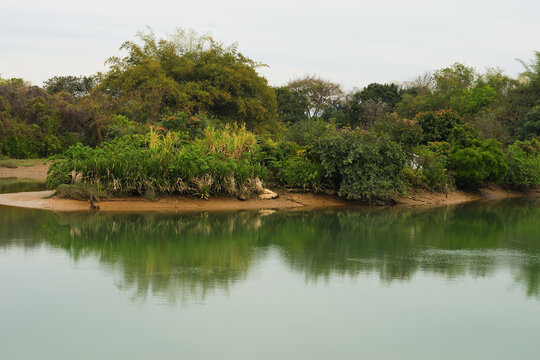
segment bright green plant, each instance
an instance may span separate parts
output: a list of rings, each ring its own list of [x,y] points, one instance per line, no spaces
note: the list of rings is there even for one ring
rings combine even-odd
[[[324,170],[322,166],[308,159],[304,153],[300,153],[295,156],[286,159],[279,174],[282,182],[288,186],[293,187],[301,188],[304,190],[318,191],[322,189],[324,178]]]
[[[515,188],[523,190],[534,188],[540,185],[540,141],[536,140],[531,140],[527,141],[516,141],[513,145],[509,146],[507,150],[508,172],[505,178],[505,183]]]
[[[450,162],[457,184],[463,187],[477,187],[484,184],[491,183],[498,183],[504,178],[508,169],[506,158],[502,151],[500,142],[494,140],[476,140],[475,143],[468,147],[456,146],[454,147],[450,156]]]
[[[175,193],[198,196],[205,198],[220,194],[232,196],[251,194],[256,190],[256,178],[263,179],[266,175],[265,169],[251,160],[255,145],[254,135],[241,128],[221,130],[211,129],[205,138],[192,142],[182,141],[182,133],[168,132],[164,134],[153,128],[146,136],[136,135],[117,138],[94,149],[79,144],[71,147],[63,155],[54,157],[47,179],[48,186],[54,188],[62,184],[93,184],[109,194],[135,194],[155,197],[154,195]]]

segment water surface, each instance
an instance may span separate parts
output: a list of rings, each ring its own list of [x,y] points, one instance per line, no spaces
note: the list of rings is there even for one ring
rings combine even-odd
[[[62,214],[0,206],[0,359],[425,359],[537,359],[540,353],[540,203],[532,200],[511,200],[495,203],[479,203],[432,209],[391,209],[387,208],[301,212],[250,212],[172,215],[154,214]]]
[[[38,181],[29,179],[7,178],[0,178],[0,194],[9,193],[25,192],[34,191],[39,191],[46,190],[46,186],[45,182]]]

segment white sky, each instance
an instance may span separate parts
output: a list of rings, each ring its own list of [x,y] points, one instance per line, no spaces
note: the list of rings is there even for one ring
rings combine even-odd
[[[37,85],[54,75],[86,75],[105,70],[104,62],[109,56],[121,54],[117,49],[125,40],[133,40],[135,33],[148,25],[159,35],[172,32],[178,27],[211,33],[217,39],[227,43],[238,42],[240,50],[244,55],[271,66],[261,71],[272,85],[281,85],[292,79],[310,73],[340,83],[347,89],[364,86],[372,82],[404,81],[424,72],[444,67],[459,61],[483,71],[487,67],[500,67],[513,77],[523,69],[514,58],[532,59],[534,50],[540,50],[540,0],[439,0],[319,1],[194,0],[190,1],[148,0],[84,0],[0,0],[0,77],[21,77]]]

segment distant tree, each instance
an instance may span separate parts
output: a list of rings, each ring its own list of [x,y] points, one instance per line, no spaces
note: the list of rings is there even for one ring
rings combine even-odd
[[[281,121],[288,124],[292,124],[304,119],[308,118],[306,110],[309,105],[309,101],[305,93],[299,90],[292,89],[287,86],[275,87],[275,89],[278,111],[278,116]]]
[[[465,66],[465,65],[458,63],[454,63],[452,66],[441,69],[434,72],[435,87],[437,92],[449,95],[469,88],[473,86],[476,76],[474,68]]]
[[[383,101],[366,97],[362,98],[362,91],[355,91],[331,102],[324,110],[321,116],[324,119],[335,124],[339,127],[347,126],[352,127],[368,128],[373,123],[384,118],[388,113],[392,111],[392,107],[387,103]]]
[[[528,81],[530,86],[540,89],[540,51],[535,51],[535,58],[529,64],[519,58],[518,61],[522,64],[525,69],[520,75]]]
[[[515,80],[504,74],[504,70],[497,68],[488,68],[485,74],[480,74],[476,81],[476,86],[489,86],[493,89],[500,95],[507,93],[515,84]]]
[[[449,141],[453,131],[456,126],[463,124],[462,118],[456,113],[450,110],[443,110],[436,112],[431,111],[420,113],[415,117],[415,120],[422,129],[424,134],[424,143],[445,141]]]
[[[62,92],[66,92],[70,94],[74,97],[88,95],[95,86],[97,82],[97,76],[56,76],[49,79],[44,82],[44,87],[49,94],[54,94]]]
[[[358,94],[358,99],[364,102],[370,100],[377,102],[382,102],[386,104],[392,108],[400,101],[402,96],[401,91],[397,85],[393,83],[387,84],[372,83],[362,89]]]
[[[540,136],[540,106],[537,106],[527,113],[525,117],[523,125],[519,128],[519,138],[524,139],[532,138]]]
[[[342,95],[341,85],[313,76],[308,75],[303,77],[289,82],[286,86],[291,90],[300,92],[306,95],[309,102],[306,109],[306,113],[308,118],[318,117],[321,116],[325,108],[331,105],[333,101],[334,101]]]
[[[86,101],[77,101],[68,93],[49,94],[43,89],[18,79],[0,81],[0,152],[11,157],[19,158],[36,157],[45,157],[59,153],[75,142],[84,139],[90,131],[90,125],[95,117],[94,107],[86,105]]]
[[[420,112],[432,110],[434,109],[433,102],[433,90],[435,86],[433,76],[429,71],[418,76],[413,79],[402,84],[401,101],[396,106],[396,110],[401,117],[412,118]]]
[[[418,75],[412,79],[403,83],[401,87],[405,90],[420,89],[428,90],[429,91],[433,91],[435,85],[433,75],[431,72],[425,72]]]

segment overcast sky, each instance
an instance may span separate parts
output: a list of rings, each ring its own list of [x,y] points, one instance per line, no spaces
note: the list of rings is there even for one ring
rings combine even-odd
[[[341,83],[347,89],[364,86],[372,82],[405,81],[423,72],[447,66],[457,61],[473,66],[482,71],[487,67],[500,67],[513,77],[521,71],[521,66],[515,59],[531,60],[534,50],[540,50],[540,0],[469,0],[439,1],[435,0],[319,1],[194,0],[190,1],[148,0],[84,0],[0,0],[0,77],[21,77],[37,85],[55,75],[85,75],[106,70],[104,62],[110,56],[120,54],[118,48],[124,41],[133,39],[136,32],[149,26],[159,35],[172,32],[178,27],[211,33],[217,39],[227,43],[238,42],[240,51],[247,56],[270,66],[262,71],[272,85],[279,85],[304,74],[313,74]]]

